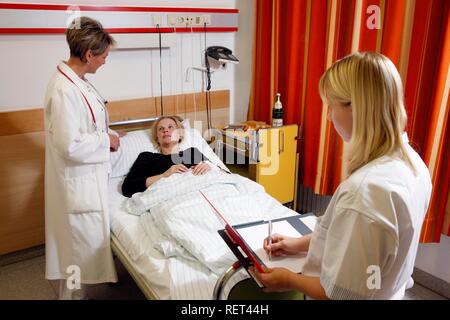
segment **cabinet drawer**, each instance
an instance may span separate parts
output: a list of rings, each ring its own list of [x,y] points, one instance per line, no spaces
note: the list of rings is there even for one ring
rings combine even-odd
[[[258,137],[252,137],[247,133],[237,131],[233,133],[224,133],[221,140],[222,150],[222,159],[232,172],[239,174],[255,181],[263,186],[268,194],[272,196],[283,204],[290,203],[295,200],[295,194],[297,155],[297,141],[298,125],[289,125],[277,128],[266,128],[258,130]],[[256,149],[252,149],[248,141],[258,141],[258,145]],[[252,157],[248,156],[252,152]]]
[[[261,146],[259,149],[259,162],[256,169],[256,181],[265,187],[265,191],[282,203],[286,203],[294,201],[294,194],[296,179],[296,169],[297,125],[292,125],[279,128],[272,128],[264,130],[260,130],[260,140]]]

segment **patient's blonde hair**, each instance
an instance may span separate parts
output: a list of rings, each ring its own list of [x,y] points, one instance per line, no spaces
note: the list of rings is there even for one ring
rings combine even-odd
[[[157,128],[160,122],[165,119],[170,119],[174,121],[178,130],[180,130],[180,138],[178,142],[182,141],[184,137],[184,127],[178,117],[174,116],[162,116],[155,121],[152,128],[152,139],[155,144],[155,145],[159,146],[159,144],[157,134]]]
[[[348,162],[348,174],[351,174],[366,164],[384,155],[395,154],[403,158],[415,172],[415,169],[402,141],[402,135],[405,129],[407,117],[404,105],[402,80],[394,64],[386,57],[379,53],[363,52],[350,55],[336,62],[325,72],[320,80],[319,89],[322,100],[327,104],[331,102],[344,105],[351,104],[352,108],[353,122],[352,136],[350,142],[350,146],[346,158]]]

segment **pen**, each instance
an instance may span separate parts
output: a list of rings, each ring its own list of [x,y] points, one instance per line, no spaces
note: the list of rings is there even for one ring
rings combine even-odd
[[[269,220],[268,225],[268,244],[270,249],[269,252],[269,261],[273,260],[271,259],[272,257],[271,253],[272,237],[272,222],[273,221]]]

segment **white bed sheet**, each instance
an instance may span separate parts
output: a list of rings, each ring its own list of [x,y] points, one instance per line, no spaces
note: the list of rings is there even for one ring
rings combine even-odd
[[[166,258],[153,247],[163,235],[155,227],[150,233],[145,232],[139,221],[139,217],[129,214],[121,208],[123,201],[128,199],[122,195],[120,190],[123,178],[114,178],[109,181],[109,205],[111,220],[111,230],[129,255],[136,269],[154,290],[160,299],[186,299],[199,300],[212,299],[214,287],[218,277],[201,264],[179,257]],[[289,215],[296,215],[296,211],[290,210],[273,200],[268,194],[263,194],[258,201],[268,205],[275,211],[282,211]],[[246,272],[242,270],[229,281],[224,290],[224,297],[235,284],[248,276]]]
[[[167,259],[154,248],[152,240],[145,232],[139,222],[139,217],[131,215],[121,209],[121,205],[126,198],[122,194],[120,190],[124,177],[110,179],[109,185],[109,209],[111,221],[111,230],[132,260],[137,272],[141,274],[155,291],[159,299],[170,299],[170,279]],[[159,233],[156,229],[154,236],[158,237]]]
[[[139,221],[139,217],[129,214],[121,208],[123,201],[128,199],[121,194],[120,188],[124,177],[110,179],[109,186],[109,206],[111,221],[111,230],[117,238],[131,259],[134,267],[139,274],[143,276],[146,281],[152,288],[159,298],[164,300],[171,299],[187,299],[198,300],[211,299],[213,290],[218,277],[200,264],[181,258],[166,258],[158,251],[154,249],[154,245],[162,236],[156,228],[149,235],[144,230]]]

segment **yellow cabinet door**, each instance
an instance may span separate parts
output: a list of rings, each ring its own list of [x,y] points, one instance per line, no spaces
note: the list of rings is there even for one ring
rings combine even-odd
[[[297,142],[296,140],[298,129],[297,125],[282,126],[284,127],[263,129],[259,130],[259,140],[260,144],[259,153],[259,161],[256,167],[256,181],[265,187],[266,192],[284,204],[294,201],[294,194],[296,179],[296,156]]]

